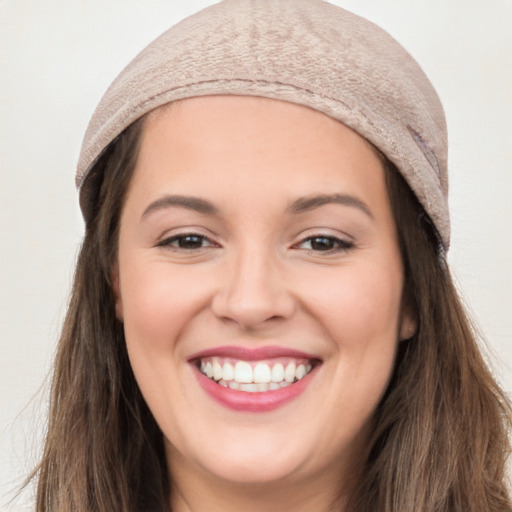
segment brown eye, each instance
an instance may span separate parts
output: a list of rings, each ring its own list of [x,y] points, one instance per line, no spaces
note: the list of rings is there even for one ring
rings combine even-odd
[[[320,251],[324,251],[331,250],[337,246],[337,244],[335,240],[331,238],[327,237],[317,237],[310,240],[311,250]]]
[[[195,235],[187,235],[177,239],[177,246],[184,249],[196,249],[202,247],[203,243],[204,237],[199,236]]]
[[[214,245],[209,239],[202,235],[194,234],[184,234],[180,235],[177,235],[166,239],[159,243],[158,246],[163,247],[168,247],[187,250],[195,250],[200,249],[205,247],[209,247]]]
[[[347,250],[353,247],[353,243],[335,237],[329,236],[316,236],[314,237],[310,237],[302,241],[299,246],[300,248],[312,251],[323,252],[333,252]]]

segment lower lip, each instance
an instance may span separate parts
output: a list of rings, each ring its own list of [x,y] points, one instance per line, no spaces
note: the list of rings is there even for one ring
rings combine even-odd
[[[243,412],[253,412],[258,413],[271,411],[283,406],[296,398],[304,392],[312,379],[315,368],[307,375],[297,382],[286,387],[265,392],[245,392],[225,387],[218,384],[207,377],[194,367],[197,378],[200,384],[209,396],[222,405],[232,410]]]

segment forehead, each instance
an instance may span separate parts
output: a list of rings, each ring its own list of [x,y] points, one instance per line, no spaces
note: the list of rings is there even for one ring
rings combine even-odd
[[[181,100],[158,109],[149,115],[144,125],[136,170],[131,189],[141,189],[145,195],[160,193],[190,193],[214,195],[225,200],[230,199],[229,192],[250,196],[263,189],[269,198],[274,193],[288,193],[303,196],[309,193],[364,193],[364,189],[383,188],[383,172],[381,158],[371,144],[355,132],[338,121],[312,109],[291,103],[259,97],[239,96],[208,96]],[[351,190],[331,190],[342,187]]]
[[[283,138],[288,134],[296,136],[302,133],[308,136],[319,130],[343,133],[354,140],[358,140],[360,144],[378,155],[379,153],[372,144],[353,130],[339,121],[315,109],[291,102],[263,97],[243,95],[209,95],[182,99],[169,103],[150,112],[147,116],[144,124],[146,133],[151,133],[166,124],[170,133],[172,129],[171,122],[176,128],[175,132],[190,129],[189,135],[193,135],[199,129],[214,124],[219,128],[234,128],[257,129],[262,126],[271,124],[274,132],[283,130]],[[234,132],[229,135],[234,137]]]

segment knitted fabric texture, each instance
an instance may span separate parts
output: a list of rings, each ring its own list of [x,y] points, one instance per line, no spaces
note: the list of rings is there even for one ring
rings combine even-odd
[[[292,102],[318,110],[346,124],[372,143],[394,163],[413,191],[436,227],[445,249],[449,247],[450,229],[447,197],[448,191],[447,164],[447,131],[443,108],[436,92],[421,68],[405,49],[385,31],[361,17],[321,0],[225,0],[193,15],[168,30],[142,51],[115,79],[96,108],[86,132],[78,164],[76,183],[80,191],[80,203],[86,223],[92,214],[91,201],[97,181],[87,179],[99,158],[112,141],[129,125],[152,110],[167,103],[188,97],[223,94],[262,96]]]

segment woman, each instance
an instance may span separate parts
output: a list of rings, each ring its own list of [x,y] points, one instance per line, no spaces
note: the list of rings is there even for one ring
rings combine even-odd
[[[81,207],[87,227],[56,363],[48,435],[39,470],[38,510],[184,510],[511,511],[505,472],[511,414],[509,405],[484,364],[469,323],[452,284],[445,258],[450,236],[447,204],[446,131],[442,107],[432,86],[417,64],[391,37],[371,23],[318,0],[227,0],[187,19],[158,38],[123,71],[100,102],[86,133],[77,173]]]

